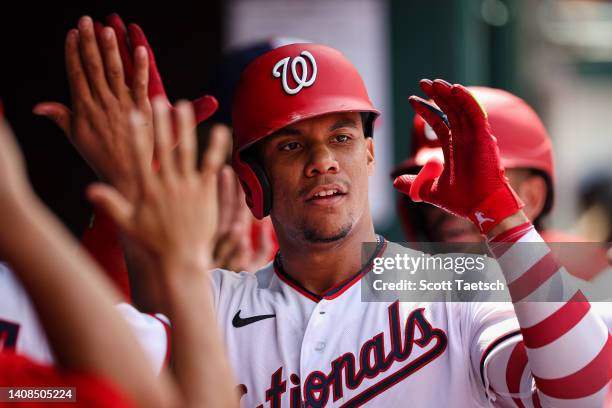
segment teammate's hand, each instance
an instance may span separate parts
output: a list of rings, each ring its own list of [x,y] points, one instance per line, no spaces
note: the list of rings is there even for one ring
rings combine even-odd
[[[136,109],[140,110],[144,123],[143,154],[149,157],[149,164],[153,156],[152,116],[147,87],[149,70],[148,65],[147,50],[143,47],[135,48],[131,82],[131,88],[127,86],[117,40],[114,30],[107,27],[99,33],[100,44],[97,43],[92,20],[86,16],[79,20],[78,30],[71,30],[67,36],[65,46],[66,69],[70,86],[73,112],[59,102],[46,102],[35,105],[33,113],[51,118],[62,129],[76,148],[97,174],[101,180],[111,184],[127,195],[133,194],[133,187],[127,183],[134,171],[134,167],[130,159],[129,144],[132,137],[129,122],[130,112]]]
[[[119,15],[115,13],[110,15],[106,19],[107,25],[113,28],[117,36],[119,43],[119,50],[125,72],[125,77],[128,85],[132,83],[131,79],[134,74],[133,49],[142,45],[147,51],[149,66],[149,75],[148,94],[149,98],[160,97],[164,99],[171,110],[174,114],[174,108],[169,101],[159,72],[157,67],[152,49],[142,29],[136,24],[130,24],[126,27],[123,21]],[[217,109],[218,103],[213,96],[205,95],[191,102],[195,113],[196,125],[210,117]],[[102,32],[103,27],[101,23],[96,23],[96,32]]]
[[[146,126],[141,114],[133,114],[132,131],[134,140],[133,159],[134,166],[138,171],[136,181],[137,193],[134,199],[125,196],[112,187],[101,183],[92,186],[87,190],[90,200],[109,214],[126,236],[160,265],[186,262],[208,268],[211,264],[218,215],[217,184],[218,173],[224,163],[229,141],[218,133],[213,135],[203,157],[200,172],[196,168],[196,141],[193,110],[188,102],[179,103],[177,109],[177,131],[182,140],[173,156],[171,142],[172,126],[168,107],[163,99],[154,99],[155,147],[159,154],[161,170],[156,173],[150,171],[150,159],[146,145]]]
[[[433,129],[441,142],[444,158],[444,165],[436,160],[428,161],[418,175],[403,175],[394,180],[394,186],[415,201],[425,201],[456,215],[469,218],[478,228],[484,234],[510,216],[516,214],[522,208],[523,204],[511,188],[500,163],[499,152],[496,141],[490,130],[485,110],[465,87],[457,84],[453,85],[439,79],[434,81],[422,80],[420,85],[425,94],[435,102],[443,112],[431,103],[416,96],[411,96],[409,100],[412,107]]]
[[[272,226],[269,219],[257,220],[252,214],[246,204],[243,191],[231,166],[225,165],[220,174],[219,181],[219,220],[214,253],[214,266],[224,269],[237,272],[242,271],[255,272],[269,262],[272,257],[275,247],[272,237]],[[257,228],[257,240],[252,240],[251,233],[253,228]],[[213,130],[218,129],[217,125]]]

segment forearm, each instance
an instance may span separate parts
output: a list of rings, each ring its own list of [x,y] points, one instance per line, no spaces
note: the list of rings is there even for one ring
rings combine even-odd
[[[143,312],[168,314],[167,306],[162,283],[159,280],[159,276],[155,271],[160,268],[156,261],[152,259],[127,238],[120,236],[121,243],[126,262],[130,287],[132,304]]]
[[[173,366],[179,384],[189,406],[221,406],[225,407],[238,406],[238,399],[235,390],[235,383],[224,347],[217,326],[208,274],[209,262],[203,261],[172,263],[165,267],[165,288],[168,307],[173,329]]]
[[[576,406],[601,406],[609,378],[609,371],[612,360],[612,340],[604,323],[592,310],[589,303],[580,292],[563,285],[564,268],[557,264],[549,249],[530,223],[513,225],[488,244],[497,258],[506,279],[524,341],[515,345],[508,359],[506,371],[507,389],[514,394],[521,394],[521,379],[526,370],[530,370],[538,390],[537,396],[543,406],[554,405],[568,406],[568,402]],[[553,300],[549,298],[552,293],[556,294]]]
[[[101,375],[118,385],[136,401],[144,406],[164,406],[172,400],[173,392],[169,386],[155,378],[143,352],[127,325],[114,309],[113,305],[120,298],[107,281],[102,278],[96,267],[59,223],[37,199],[32,198],[27,205],[23,204],[3,214],[2,225],[5,231],[18,231],[17,235],[0,234],[2,255],[15,270],[31,298],[58,360],[63,367]]]

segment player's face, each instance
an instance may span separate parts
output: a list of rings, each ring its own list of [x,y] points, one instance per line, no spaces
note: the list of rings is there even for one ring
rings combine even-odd
[[[373,170],[373,139],[364,137],[361,115],[357,112],[329,114],[301,121],[282,129],[263,141],[259,152],[271,184],[273,198],[271,214],[277,233],[314,243],[335,242],[347,236],[368,211],[368,177]]]
[[[429,238],[436,242],[461,243],[467,243],[480,242],[482,238],[477,228],[468,220],[448,213],[430,204],[424,209],[425,223],[428,233]]]
[[[464,243],[480,242],[483,238],[476,227],[468,220],[448,213],[432,205],[428,205],[424,210],[425,224],[428,231],[428,237],[435,242]],[[506,169],[506,174],[509,179],[511,185],[515,190],[519,189],[521,183],[524,178],[523,173],[516,169]]]

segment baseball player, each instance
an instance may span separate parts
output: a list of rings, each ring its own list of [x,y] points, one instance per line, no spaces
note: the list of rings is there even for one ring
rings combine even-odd
[[[565,274],[522,211],[523,204],[509,186],[484,111],[467,89],[441,81],[421,81],[422,90],[444,111],[444,115],[425,100],[412,96],[411,104],[441,139],[445,162],[429,161],[417,176],[403,175],[394,184],[414,200],[426,201],[472,221],[486,238],[504,273],[514,304],[421,302],[362,302],[361,295],[362,278],[369,273],[375,260],[394,254],[399,249],[374,232],[368,201],[368,176],[374,169],[373,123],[378,115],[354,66],[336,50],[318,44],[294,44],[272,50],[253,61],[243,72],[233,105],[234,142],[233,165],[241,180],[248,205],[258,219],[270,214],[281,247],[274,261],[254,274],[215,270],[210,274],[216,314],[246,407],[397,406],[601,406],[605,394],[612,352],[609,333],[579,291],[567,294],[558,303],[521,302],[550,288],[551,280]],[[109,188],[89,197],[105,210],[126,234],[126,247],[142,247],[147,238],[129,234],[130,226],[144,215],[140,210],[156,203],[163,209],[164,197],[143,194],[130,196]],[[113,110],[115,91],[100,74],[109,62],[89,53],[78,78],[88,77],[92,95],[110,96],[106,98],[90,97],[70,77],[74,102],[86,103],[87,111],[74,112],[73,122],[86,123],[102,111]],[[171,156],[161,158],[162,177],[174,178]],[[139,175],[129,170],[121,179],[122,185],[137,186]],[[81,20],[82,38],[92,36],[91,20]],[[138,163],[148,163],[150,150],[140,145]],[[363,242],[376,244],[362,263]],[[80,150],[94,166],[93,152]],[[115,156],[111,143],[105,154]],[[82,129],[73,128],[74,141]],[[161,266],[148,261],[150,270]],[[100,137],[109,138],[108,132],[99,132]]]

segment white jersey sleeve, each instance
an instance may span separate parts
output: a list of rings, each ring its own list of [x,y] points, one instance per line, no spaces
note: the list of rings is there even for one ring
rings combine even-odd
[[[21,284],[6,264],[0,262],[0,350],[12,349],[19,354],[26,355],[33,360],[42,364],[51,364],[54,359],[44,331],[40,324],[38,317],[28,296]]]
[[[148,314],[140,312],[131,305],[125,303],[121,303],[115,307],[128,323],[132,329],[136,337],[143,348],[153,366],[155,372],[159,372],[168,364],[171,351],[171,340],[170,323],[164,315],[160,314]]]
[[[0,351],[11,349],[20,355],[24,355],[41,364],[54,364],[54,358],[46,335],[31,301],[24,288],[14,274],[6,264],[0,262]],[[170,326],[166,317],[162,315],[151,315],[139,312],[131,305],[123,303],[116,306],[120,314],[126,319],[149,358],[156,371],[160,371],[168,359],[170,351]]]

